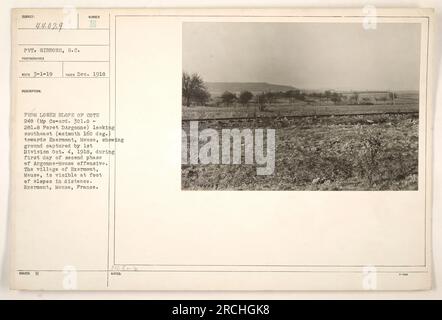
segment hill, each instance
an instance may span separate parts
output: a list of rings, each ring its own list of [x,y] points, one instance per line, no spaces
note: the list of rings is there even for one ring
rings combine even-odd
[[[291,86],[281,85],[272,84],[264,82],[205,82],[206,85],[212,97],[220,96],[224,91],[229,91],[233,93],[238,93],[242,91],[249,91],[255,94],[263,92],[273,91],[276,92],[292,90],[297,88]]]

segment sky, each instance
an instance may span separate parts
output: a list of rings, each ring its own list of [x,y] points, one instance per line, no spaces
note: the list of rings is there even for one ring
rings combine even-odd
[[[365,30],[361,23],[304,23],[208,22],[185,22],[183,26],[183,70],[190,73],[198,72],[206,82],[263,82],[294,86],[302,89],[371,90],[419,90],[420,39],[420,24],[408,23],[377,23],[377,29]]]

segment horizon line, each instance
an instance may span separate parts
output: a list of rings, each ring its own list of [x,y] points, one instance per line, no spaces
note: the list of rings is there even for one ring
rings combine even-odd
[[[408,91],[412,91],[419,92],[420,90],[419,88],[415,89],[408,88],[404,89],[380,88],[365,89],[359,88],[350,88],[328,87],[302,87],[294,85],[288,84],[283,84],[264,81],[202,81],[205,83],[239,83],[237,84],[245,83],[264,84],[280,86],[291,87],[295,89],[302,90],[322,90],[322,91],[326,90],[343,91],[350,91],[348,92],[355,91],[368,92],[372,91],[377,92]]]

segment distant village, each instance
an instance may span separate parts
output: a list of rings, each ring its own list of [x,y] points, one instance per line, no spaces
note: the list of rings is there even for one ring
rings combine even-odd
[[[329,104],[334,105],[340,104],[345,105],[351,104],[364,105],[389,104],[394,105],[398,96],[395,92],[389,91],[337,91],[333,90],[315,91],[305,91],[297,89],[292,89],[285,91],[265,91],[261,92],[239,91],[234,92],[226,91],[217,96],[212,96],[206,101],[194,101],[198,104],[204,103],[204,105],[221,106],[228,106],[234,104],[246,104],[251,103],[275,105],[280,104],[325,105]]]

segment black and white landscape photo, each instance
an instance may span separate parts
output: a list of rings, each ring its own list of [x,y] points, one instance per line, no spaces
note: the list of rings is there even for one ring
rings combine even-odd
[[[226,22],[184,22],[182,34],[182,159],[181,186],[185,190],[418,190],[418,147],[421,25],[410,23],[378,23],[375,28],[366,29],[362,23]]]

